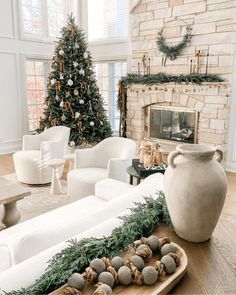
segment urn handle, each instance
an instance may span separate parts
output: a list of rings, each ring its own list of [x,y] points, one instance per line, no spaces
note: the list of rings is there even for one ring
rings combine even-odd
[[[220,163],[223,159],[223,152],[221,150],[217,149],[215,153],[216,153],[216,160]]]
[[[179,151],[172,151],[168,156],[167,160],[170,166],[174,169],[176,166],[174,162],[175,158],[181,154]]]

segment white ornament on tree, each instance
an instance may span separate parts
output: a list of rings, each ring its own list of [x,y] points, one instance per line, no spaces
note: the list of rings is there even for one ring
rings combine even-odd
[[[51,81],[51,85],[55,85],[56,83],[56,79],[54,78],[52,79],[51,79],[50,83]]]
[[[61,48],[59,51],[59,55],[63,56],[64,54],[64,52]]]
[[[75,142],[73,141],[71,141],[70,144],[71,147],[74,147],[75,146]]]
[[[75,43],[75,44],[74,48],[77,49],[80,47],[78,43]]]
[[[60,107],[63,108],[64,106],[64,104],[63,99],[60,103]]]
[[[59,100],[59,96],[57,95],[56,94],[55,98],[58,102]]]
[[[80,104],[84,104],[84,100],[82,99],[80,99],[79,102]]]
[[[70,78],[67,83],[70,87],[71,86],[73,85],[73,82]]]
[[[103,126],[103,122],[101,121],[100,120],[100,125]]]
[[[63,80],[64,78],[64,77],[61,73],[60,75],[60,79]]]
[[[62,115],[61,120],[64,121],[66,120],[66,116],[64,115]]]
[[[90,126],[94,126],[94,122],[92,120],[90,123]]]
[[[75,116],[76,119],[80,117],[80,113],[78,111],[77,113],[76,111]]]
[[[80,69],[79,72],[80,75],[84,75],[85,73],[86,72],[82,69]]]
[[[88,53],[86,52],[84,52],[84,58],[87,59],[88,57]]]
[[[77,62],[73,61],[73,66],[76,68],[79,64]]]
[[[79,94],[79,92],[76,88],[74,91],[74,95],[78,96]]]

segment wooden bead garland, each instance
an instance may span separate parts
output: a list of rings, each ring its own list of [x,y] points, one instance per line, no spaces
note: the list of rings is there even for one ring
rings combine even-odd
[[[153,235],[147,238],[143,237],[133,243],[135,253],[131,258],[116,256],[110,260],[110,259],[106,257],[93,259],[90,263],[90,266],[86,268],[84,274],[73,273],[68,280],[67,286],[69,294],[82,294],[86,279],[89,283],[99,282],[94,286],[97,287],[93,294],[94,295],[111,295],[113,286],[120,284],[127,286],[132,283],[135,283],[140,286],[144,284],[147,285],[151,285],[155,284],[157,280],[162,280],[166,274],[173,274],[180,263],[180,258],[176,251],[176,247],[171,243],[169,238],[165,237],[160,239]],[[151,257],[160,252],[162,256],[161,260],[157,260],[153,266],[146,266],[145,264]]]

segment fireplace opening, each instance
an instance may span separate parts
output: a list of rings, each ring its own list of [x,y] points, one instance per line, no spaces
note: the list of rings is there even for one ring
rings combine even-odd
[[[149,121],[149,134],[150,138],[171,140],[174,141],[178,141],[190,143],[196,143],[197,118],[197,113],[195,110],[191,110],[182,108],[151,106],[149,112],[150,110]]]

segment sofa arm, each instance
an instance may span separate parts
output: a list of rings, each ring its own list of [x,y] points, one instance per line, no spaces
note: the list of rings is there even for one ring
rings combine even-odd
[[[40,148],[41,139],[41,135],[39,134],[35,134],[37,135],[24,135],[23,138],[22,149],[25,150],[39,150]]]
[[[108,178],[110,178],[126,182],[127,176],[127,168],[129,161],[130,160],[119,158],[113,158],[108,161],[107,169],[108,171]]]
[[[92,148],[78,149],[75,152],[75,162],[74,167],[75,169],[79,168],[83,168],[96,167],[95,154],[93,146]]]
[[[45,161],[46,163],[49,159],[56,158],[60,157],[60,150],[59,143],[55,141],[42,141],[40,147],[40,156],[41,160]]]
[[[133,188],[133,186],[126,183],[114,179],[108,178],[95,183],[95,196],[99,197],[107,201],[109,201],[125,193],[129,190]]]

